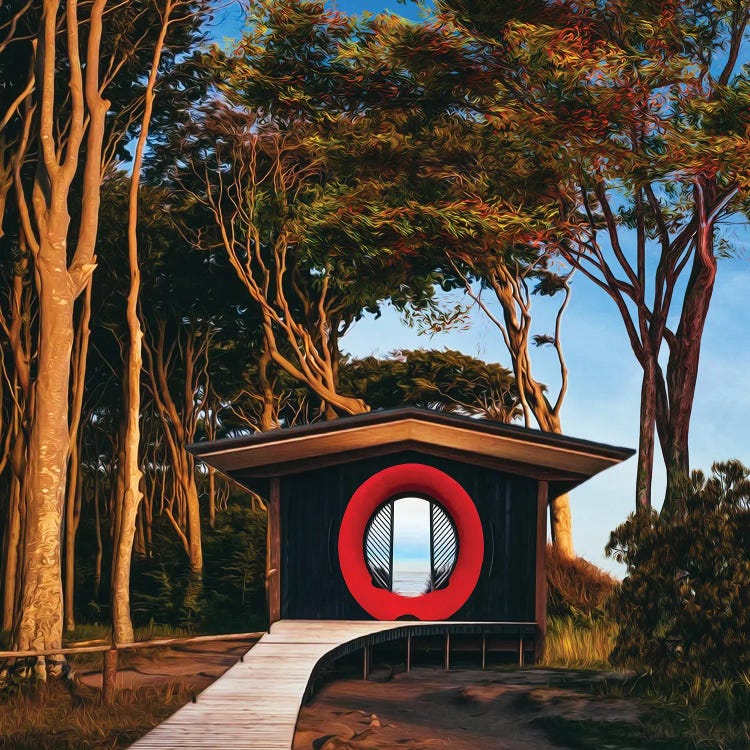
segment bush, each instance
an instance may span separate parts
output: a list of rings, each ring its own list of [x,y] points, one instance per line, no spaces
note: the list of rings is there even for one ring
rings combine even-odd
[[[701,472],[694,472],[680,487],[672,510],[637,512],[611,534],[606,553],[627,565],[627,575],[607,609],[620,628],[611,658],[614,664],[647,671],[659,679],[677,679],[687,684],[698,678],[713,680],[736,680],[750,668],[750,471],[736,460],[712,466],[713,476],[707,480]]]

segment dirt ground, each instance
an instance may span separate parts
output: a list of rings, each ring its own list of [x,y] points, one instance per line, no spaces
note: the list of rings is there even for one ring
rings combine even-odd
[[[417,750],[439,748],[455,750],[549,750],[570,746],[553,741],[543,727],[556,718],[571,721],[591,721],[624,725],[640,722],[641,710],[637,703],[631,699],[601,698],[591,694],[592,683],[604,679],[604,675],[535,669],[513,671],[445,670],[420,668],[408,673],[401,673],[386,682],[367,681],[349,678],[332,681],[325,685],[300,713],[293,750]],[[607,745],[600,747],[621,748],[627,745]]]
[[[138,650],[128,653],[118,667],[117,680],[117,689],[127,689],[144,686],[155,686],[178,682],[198,694],[239,660],[249,649],[254,641],[238,641],[224,642],[218,641],[192,644],[156,649]],[[101,669],[93,666],[89,668],[76,668],[76,673],[81,682],[90,687],[99,689],[101,685]]]

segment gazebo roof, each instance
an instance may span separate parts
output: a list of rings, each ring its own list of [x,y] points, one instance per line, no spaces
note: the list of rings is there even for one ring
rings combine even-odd
[[[260,479],[276,477],[375,456],[409,450],[501,470],[513,474],[549,481],[551,498],[569,490],[603,470],[633,456],[633,450],[527,428],[425,409],[409,408],[382,410],[291,428],[284,428],[245,437],[198,443],[186,446],[196,457],[243,485],[249,485]]]

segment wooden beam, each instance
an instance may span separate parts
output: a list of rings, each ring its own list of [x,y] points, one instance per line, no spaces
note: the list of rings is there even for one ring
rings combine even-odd
[[[281,561],[280,516],[280,478],[273,478],[270,482],[270,490],[268,502],[267,539],[266,574],[266,582],[268,602],[269,626],[281,619],[281,573],[280,569]]]
[[[539,481],[537,495],[536,561],[535,602],[535,618],[537,625],[537,635],[535,639],[535,663],[539,665],[544,653],[544,641],[546,633],[547,589],[545,562],[547,536],[548,484],[544,481]]]

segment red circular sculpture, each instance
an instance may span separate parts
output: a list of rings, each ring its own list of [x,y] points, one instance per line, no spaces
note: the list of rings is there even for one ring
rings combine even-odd
[[[343,576],[349,590],[359,604],[373,617],[380,620],[394,620],[410,615],[420,620],[444,620],[454,614],[468,599],[475,587],[480,574],[484,553],[484,542],[481,522],[473,501],[460,484],[445,473],[435,468],[420,464],[402,464],[384,469],[367,479],[354,493],[343,516],[338,541],[339,560]],[[447,588],[414,597],[408,597],[374,586],[365,560],[364,538],[369,520],[384,501],[407,494],[425,495],[439,502],[454,521],[458,540],[458,556]]]

